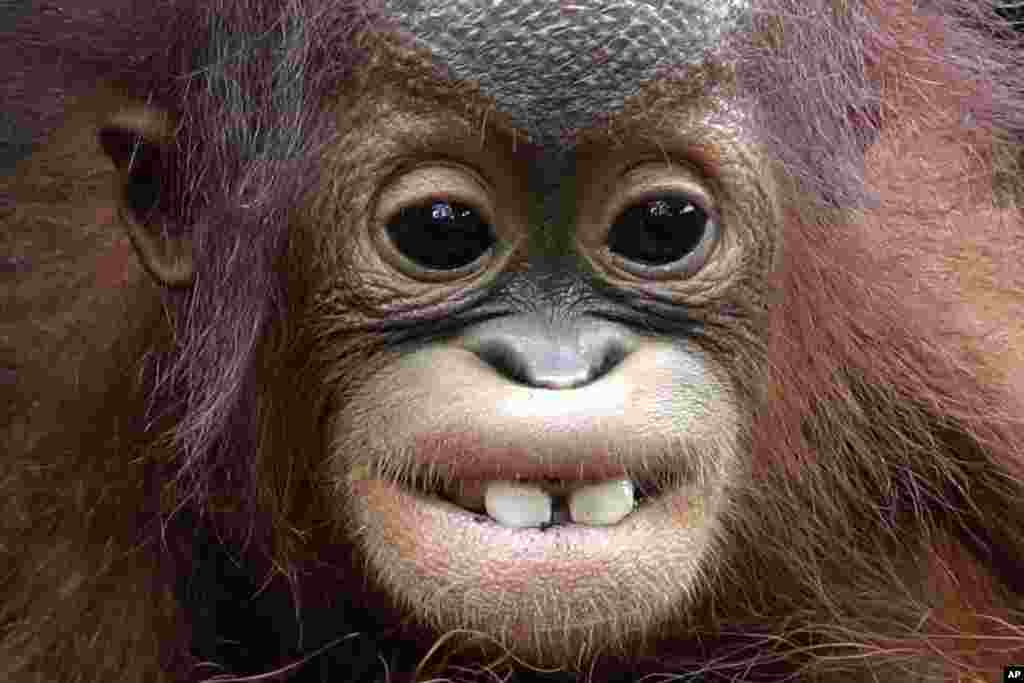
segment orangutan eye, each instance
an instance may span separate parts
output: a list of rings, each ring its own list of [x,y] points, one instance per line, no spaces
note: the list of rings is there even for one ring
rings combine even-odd
[[[435,270],[453,270],[471,264],[488,251],[496,242],[491,225],[484,221],[477,211],[464,204],[442,200],[435,200],[401,209],[387,224],[385,231],[395,249],[419,267]]]
[[[607,243],[611,252],[639,267],[662,267],[682,261],[699,250],[703,244],[714,236],[715,226],[708,212],[697,202],[684,195],[659,195],[631,205],[618,215],[609,233]],[[699,269],[699,264],[688,264],[687,268]]]

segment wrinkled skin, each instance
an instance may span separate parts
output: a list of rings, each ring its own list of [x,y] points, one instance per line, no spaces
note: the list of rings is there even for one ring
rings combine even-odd
[[[216,1],[43,11],[16,24],[11,102],[41,102],[40,144],[1,184],[5,290],[1,326],[4,522],[0,527],[0,679],[16,681],[190,681],[273,673],[285,680],[637,680],[648,674],[677,674],[685,680],[853,681],[998,680],[1004,666],[1024,659],[1024,293],[1021,160],[1024,156],[1024,57],[998,15],[975,3],[682,2],[491,3],[387,0],[374,5]]]

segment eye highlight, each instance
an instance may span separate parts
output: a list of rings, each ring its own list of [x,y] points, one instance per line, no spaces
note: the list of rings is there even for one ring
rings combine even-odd
[[[698,201],[685,194],[677,193],[662,193],[633,202],[614,219],[607,236],[607,247],[610,253],[617,256],[629,270],[663,269],[682,270],[691,275],[702,266],[717,235],[717,226],[711,213]]]
[[[445,161],[421,164],[399,173],[382,190],[377,200],[372,232],[375,248],[388,266],[414,279],[436,282],[459,280],[482,270],[496,252],[500,235],[496,216],[497,200],[493,188],[474,169]]]
[[[385,233],[396,251],[417,266],[432,270],[455,270],[471,264],[492,248],[496,241],[493,230],[477,211],[465,204],[441,199],[431,199],[422,203],[402,208],[385,226]]]

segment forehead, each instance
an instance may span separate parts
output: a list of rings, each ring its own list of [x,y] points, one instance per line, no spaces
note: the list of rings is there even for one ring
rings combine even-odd
[[[446,80],[470,83],[508,118],[510,123],[541,145],[561,142],[598,123],[598,116],[614,113],[647,81],[684,75],[719,52],[726,38],[749,20],[749,0],[381,0],[381,5],[400,35],[428,54]]]

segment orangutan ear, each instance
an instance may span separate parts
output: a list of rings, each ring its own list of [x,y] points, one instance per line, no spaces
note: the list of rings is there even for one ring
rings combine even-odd
[[[182,287],[192,283],[194,273],[191,240],[176,230],[169,230],[168,216],[161,208],[161,192],[167,185],[169,169],[167,150],[173,139],[173,130],[170,116],[163,110],[143,105],[130,105],[121,107],[104,122],[99,132],[99,140],[105,152],[117,166],[121,173],[122,199],[122,218],[133,244],[143,264],[154,278],[165,286]]]

